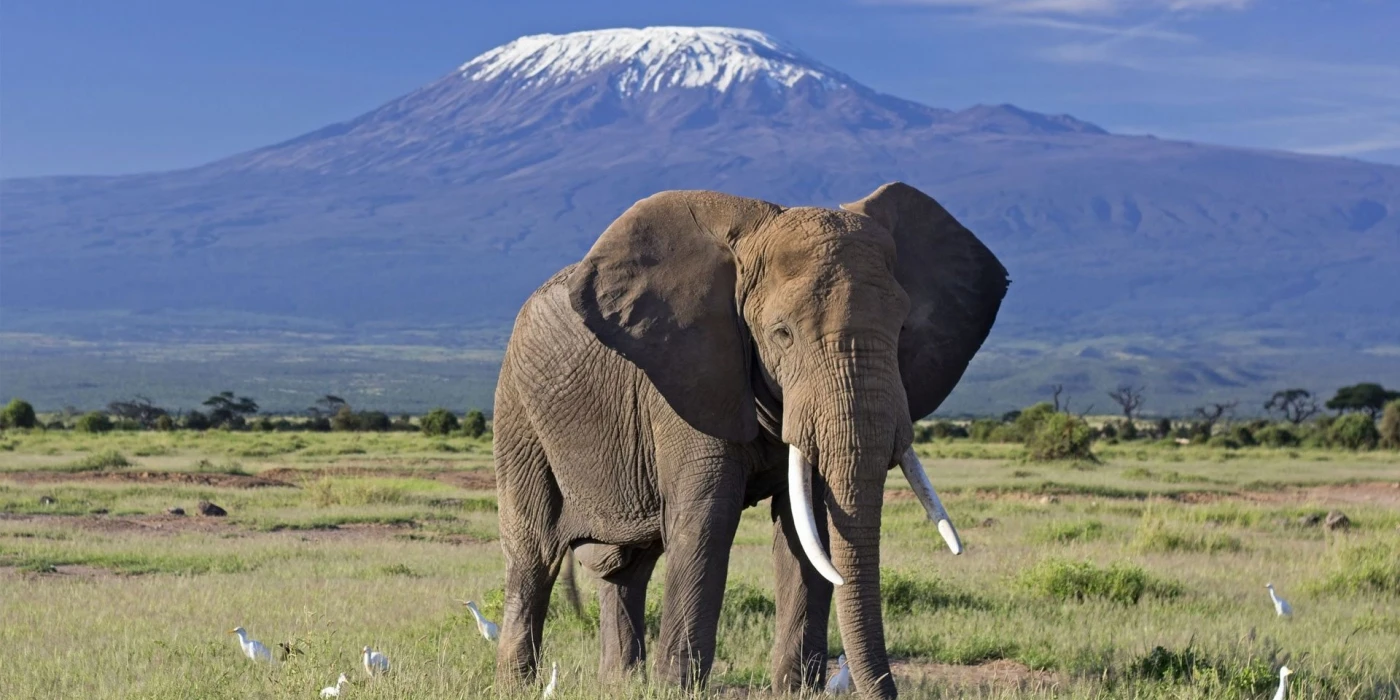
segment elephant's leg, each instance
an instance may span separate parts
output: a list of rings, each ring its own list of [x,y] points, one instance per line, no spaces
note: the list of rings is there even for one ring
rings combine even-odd
[[[702,686],[707,679],[714,657],[718,621],[724,594],[730,552],[743,507],[744,479],[740,468],[730,468],[707,472],[693,479],[701,493],[692,498],[667,502],[663,510],[663,537],[667,560],[666,581],[658,646],[657,671],[659,677],[686,687]]]
[[[539,663],[543,628],[550,596],[564,549],[557,531],[562,503],[560,494],[550,475],[550,467],[538,440],[516,406],[498,392],[495,442],[500,530],[506,565],[505,599],[497,653],[496,686],[502,693],[534,680]]]
[[[804,554],[797,536],[786,491],[772,496],[771,503],[774,525],[773,553],[775,570],[776,630],[771,662],[773,688],[775,692],[795,692],[805,688],[820,688],[825,684],[826,674],[828,624],[833,585],[815,570]],[[826,513],[821,484],[816,482],[812,499],[819,533],[824,545],[828,544]]]
[[[663,549],[658,545],[647,548],[621,548],[595,544],[580,545],[581,561],[600,560],[606,565],[594,568],[600,575],[597,586],[600,604],[600,637],[601,647],[599,675],[602,680],[615,680],[640,667],[645,660],[645,602],[647,585]],[[609,548],[608,556],[591,556],[593,549]]]

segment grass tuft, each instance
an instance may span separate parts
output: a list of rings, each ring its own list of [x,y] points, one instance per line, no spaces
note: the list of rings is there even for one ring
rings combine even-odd
[[[1180,594],[1180,586],[1153,578],[1140,567],[1125,563],[1116,563],[1106,568],[1100,567],[1090,562],[1073,562],[1055,559],[1043,561],[1018,576],[1019,585],[1035,594],[1056,599],[1082,602],[1092,599],[1104,600],[1124,605],[1136,605],[1144,595],[1151,594],[1157,597],[1170,598]]]

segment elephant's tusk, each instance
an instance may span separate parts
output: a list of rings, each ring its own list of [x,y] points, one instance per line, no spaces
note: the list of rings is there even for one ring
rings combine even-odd
[[[947,512],[936,493],[912,445],[906,451],[901,460],[901,468],[916,495],[924,507],[930,520],[936,523],[939,531],[952,552],[957,555],[962,553],[963,547],[958,535],[950,520]]]
[[[834,567],[824,550],[818,532],[811,497],[811,466],[796,446],[789,445],[788,480],[790,505],[798,538],[807,557],[816,570],[825,578],[837,586],[844,585],[844,580]]]

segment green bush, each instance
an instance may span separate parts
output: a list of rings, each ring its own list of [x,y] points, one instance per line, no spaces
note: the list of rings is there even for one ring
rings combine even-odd
[[[14,398],[0,412],[0,427],[20,428],[27,429],[37,427],[37,417],[33,406],[22,399]]]
[[[1328,435],[1328,442],[1333,446],[1351,450],[1365,450],[1374,449],[1380,441],[1380,435],[1371,416],[1365,413],[1359,412],[1346,414],[1340,417],[1331,425]]]
[[[1118,431],[1118,436],[1123,440],[1131,441],[1136,440],[1140,437],[1140,432],[1135,422],[1124,419]]]
[[[486,433],[486,420],[482,411],[473,409],[466,414],[461,426],[463,431],[468,437],[475,438],[479,438]]]
[[[1173,431],[1172,426],[1172,421],[1168,418],[1162,418],[1157,421],[1155,430],[1158,438],[1163,439],[1170,437]]]
[[[980,419],[973,422],[969,429],[969,438],[975,442],[986,443],[993,441],[993,433],[1002,427],[1002,423],[993,419]]]
[[[1254,446],[1258,444],[1254,431],[1247,425],[1236,425],[1232,430],[1230,435],[1240,447],[1245,447]]]
[[[90,412],[78,418],[75,424],[75,430],[88,433],[103,433],[111,431],[114,427],[112,422],[106,414],[98,412]]]
[[[1255,432],[1254,437],[1259,444],[1276,448],[1294,447],[1300,444],[1300,438],[1289,427],[1277,424],[1270,424]]]
[[[69,467],[69,471],[91,471],[132,466],[131,462],[122,454],[114,450],[105,450],[87,456]]]
[[[1045,560],[1019,576],[1020,585],[1035,594],[1058,599],[1084,601],[1090,599],[1105,600],[1124,605],[1136,605],[1145,593],[1161,597],[1170,597],[1180,594],[1177,586],[1153,580],[1142,568],[1124,563],[1116,563],[1104,569],[1090,562],[1072,562],[1060,560]]]
[[[161,431],[170,431],[175,429],[175,421],[169,414],[165,414],[156,418],[153,424],[154,429]]]
[[[1208,447],[1232,450],[1240,448],[1240,443],[1233,437],[1225,435],[1215,435],[1204,442]]]
[[[1037,433],[1044,422],[1057,414],[1053,405],[1047,402],[1040,402],[1022,410],[1012,423],[1015,429],[1017,441],[1025,441],[1030,439]]]
[[[1036,423],[1036,431],[1027,441],[1028,456],[1034,461],[1050,461],[1067,460],[1096,461],[1092,451],[1093,430],[1082,419],[1067,413],[1052,413]]]
[[[185,428],[189,430],[200,431],[208,430],[211,426],[211,422],[205,414],[197,410],[193,410],[184,416],[183,423]]]
[[[1380,422],[1379,433],[1381,446],[1388,449],[1400,449],[1400,400],[1390,402],[1386,405]]]
[[[436,436],[446,436],[459,428],[459,422],[455,414],[444,408],[434,408],[420,420],[420,428],[425,435]]]

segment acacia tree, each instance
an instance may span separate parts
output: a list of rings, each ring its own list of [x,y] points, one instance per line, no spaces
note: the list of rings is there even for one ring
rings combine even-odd
[[[1192,412],[1200,419],[1198,430],[1203,436],[1208,437],[1213,434],[1214,425],[1227,415],[1232,413],[1238,405],[1238,401],[1223,403],[1212,403],[1197,408]]]
[[[1139,387],[1135,389],[1130,385],[1119,385],[1116,390],[1108,392],[1108,396],[1119,405],[1128,423],[1133,423],[1134,415],[1143,403],[1145,387]]]
[[[1363,411],[1374,421],[1383,409],[1386,403],[1391,400],[1400,399],[1400,392],[1386,390],[1378,383],[1361,383],[1354,385],[1340,388],[1332,399],[1328,400],[1325,405],[1329,409],[1344,413],[1355,411]]]
[[[344,407],[349,404],[343,398],[333,395],[328,394],[316,400],[314,405],[307,409],[309,416],[314,419],[324,416],[334,416]]]
[[[1299,388],[1294,388],[1276,392],[1262,407],[1271,415],[1277,414],[1283,419],[1294,425],[1298,425],[1320,412],[1320,408],[1316,400],[1309,391]]]
[[[233,391],[225,391],[204,401],[203,405],[211,409],[208,417],[213,426],[228,427],[240,427],[245,421],[245,416],[255,414],[259,409],[258,405],[249,397],[236,397]]]
[[[145,428],[152,428],[161,417],[169,415],[166,410],[154,405],[150,399],[141,395],[136,395],[129,401],[113,401],[108,404],[108,412],[123,419],[133,421]]]

